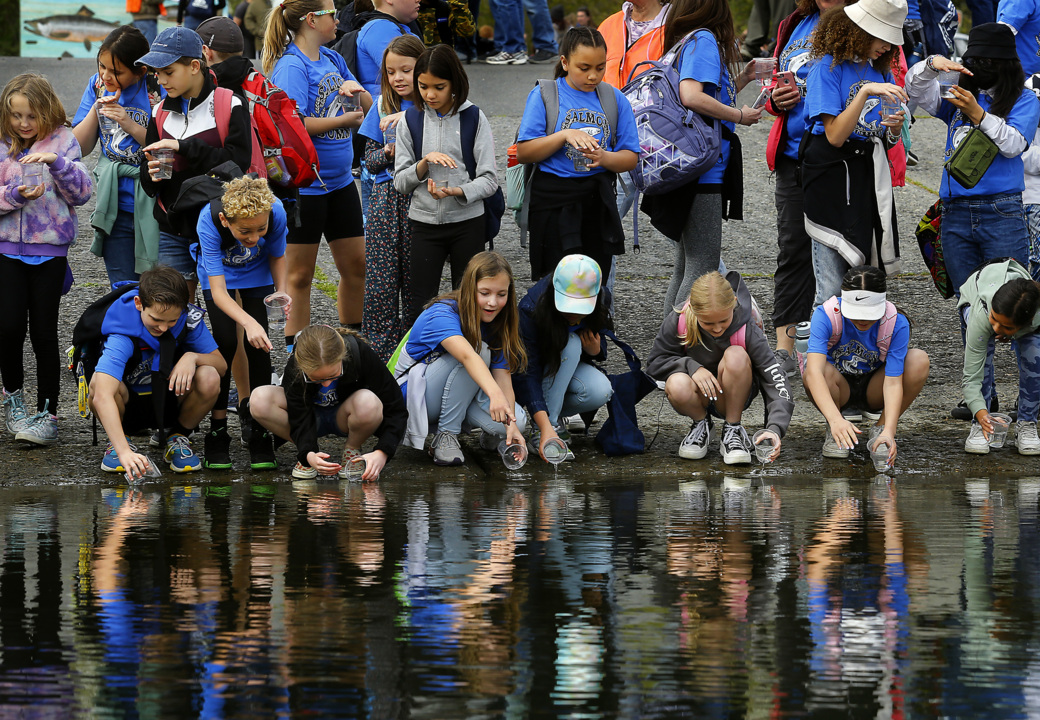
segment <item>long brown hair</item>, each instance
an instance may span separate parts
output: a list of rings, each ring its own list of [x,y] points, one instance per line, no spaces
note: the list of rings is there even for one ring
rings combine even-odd
[[[504,273],[509,277],[508,297],[505,305],[493,321],[488,324],[489,345],[493,351],[501,351],[508,362],[511,373],[523,372],[527,365],[526,352],[519,335],[519,317],[514,276],[509,262],[499,253],[492,251],[484,251],[475,255],[468,263],[458,289],[437,298],[433,301],[454,300],[457,304],[464,338],[478,353],[482,343],[480,312],[477,296],[478,292],[477,286],[480,281]]]
[[[15,77],[6,84],[0,94],[0,137],[11,143],[10,156],[14,157],[31,147],[34,142],[46,138],[59,127],[68,126],[69,122],[62,104],[50,82],[44,76],[34,73],[24,73]],[[37,125],[37,136],[27,141],[12,132],[12,115],[11,102],[13,94],[21,94],[26,98],[30,109],[36,117]]]
[[[732,13],[727,0],[675,0],[671,3],[672,7],[664,28],[663,45],[666,51],[691,32],[698,29],[707,29],[715,36],[724,63],[732,68],[738,67],[741,59],[737,45]]]
[[[324,10],[324,0],[286,0],[280,6],[276,6],[268,13],[266,29],[264,35],[262,57],[263,72],[269,76],[273,71],[274,65],[284,52],[289,43],[294,39],[308,13]]]
[[[388,54],[392,53],[401,57],[417,59],[423,54],[425,47],[419,38],[410,34],[405,34],[393,39],[388,45],[384,51],[381,64],[380,89],[381,97],[379,110],[385,115],[394,114],[401,110],[402,99],[392,87],[388,78],[386,67]],[[415,95],[414,68],[413,64],[413,103]]]

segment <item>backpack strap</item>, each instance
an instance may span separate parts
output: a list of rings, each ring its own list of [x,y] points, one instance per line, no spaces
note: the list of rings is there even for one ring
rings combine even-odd
[[[480,113],[479,107],[472,105],[460,113],[460,132],[463,160],[471,180],[476,178],[476,162],[474,152],[474,148]]]
[[[677,327],[678,336],[685,337],[687,329],[686,317],[685,313],[689,305],[689,301],[687,301],[679,311],[679,317]]]
[[[880,359],[883,363],[887,356],[891,343],[898,315],[898,311],[892,302],[886,301],[885,309],[885,313],[880,322],[877,341],[880,354]]]
[[[413,156],[422,158],[423,137],[424,129],[424,119],[423,112],[414,106],[405,110],[405,120],[411,137],[413,149]]]
[[[550,134],[555,131],[555,127],[559,114],[559,92],[555,80],[549,79],[538,79],[537,84],[545,108],[546,120],[546,135]],[[538,163],[531,163],[525,168],[524,189],[524,194],[521,207],[516,216],[516,222],[520,230],[520,246],[526,248],[533,177]],[[615,106],[615,119],[616,117],[616,104]],[[516,132],[518,137],[519,127]]]
[[[215,121],[220,140],[221,146],[224,146],[229,130],[234,94],[230,89],[222,87],[216,87],[214,90],[214,105]]]
[[[611,148],[616,147],[617,137],[616,129],[618,125],[618,112],[617,99],[613,87],[609,83],[601,82],[597,85],[596,91],[600,104],[606,118],[611,136]]]
[[[730,345],[732,346],[736,345],[746,350],[746,335],[747,325],[746,323],[730,336]]]
[[[831,334],[828,343],[828,349],[832,348],[840,341],[843,329],[843,322],[840,310],[840,301],[837,296],[833,296],[822,304],[831,323]]]

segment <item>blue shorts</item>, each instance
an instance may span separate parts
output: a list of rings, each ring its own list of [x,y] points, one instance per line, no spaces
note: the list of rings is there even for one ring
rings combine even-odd
[[[331,407],[315,406],[314,411],[316,417],[317,431],[317,436],[322,437],[331,435],[339,437],[347,437],[348,433],[339,429],[336,420],[337,413],[342,404],[338,404]]]
[[[158,263],[169,266],[176,270],[188,281],[198,280],[197,269],[197,263],[188,250],[192,240],[169,233],[160,232],[158,251]]]

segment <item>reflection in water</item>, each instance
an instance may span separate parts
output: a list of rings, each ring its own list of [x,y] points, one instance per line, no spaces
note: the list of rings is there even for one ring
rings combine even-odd
[[[657,480],[581,484],[562,475],[550,482],[424,482],[377,485],[314,481],[259,485],[148,487],[135,491],[81,487],[0,489],[0,716],[204,718],[338,717],[564,717],[1029,717],[1040,704],[1040,526],[1040,479],[901,482],[880,476],[871,482],[761,477],[699,477],[669,485]]]

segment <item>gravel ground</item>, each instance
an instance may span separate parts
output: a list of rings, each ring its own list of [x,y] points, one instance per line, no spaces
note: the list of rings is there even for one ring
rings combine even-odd
[[[908,315],[913,325],[912,345],[926,350],[932,358],[931,376],[922,394],[900,424],[899,473],[906,475],[1032,473],[1037,463],[1006,449],[980,458],[961,451],[968,424],[949,420],[949,410],[959,399],[961,353],[953,302],[939,299],[918,251],[913,231],[922,213],[934,200],[940,177],[945,126],[932,118],[921,118],[913,127],[913,147],[922,162],[909,170],[907,186],[895,190],[904,272],[890,280],[890,297]],[[768,323],[772,307],[772,273],[775,267],[776,239],[773,181],[764,161],[768,121],[740,131],[745,157],[745,221],[723,223],[723,256],[729,268],[741,270]],[[77,417],[72,377],[63,372],[63,393],[59,410],[61,443],[53,448],[25,449],[6,436],[0,443],[0,483],[53,482],[113,482],[98,468],[103,448],[92,448],[90,422]],[[674,244],[656,233],[642,215],[640,254],[630,252],[618,259],[616,296],[618,333],[645,357],[661,320],[664,293],[673,267]],[[657,434],[651,450],[643,455],[611,460],[595,451],[590,438],[578,437],[574,443],[579,461],[570,467],[588,476],[720,472],[725,468],[716,452],[697,464],[677,459],[676,448],[690,425],[663,402],[663,393],[654,392],[639,405],[640,422],[649,439]],[[551,66],[494,67],[469,65],[472,98],[491,119],[498,146],[500,177],[504,179],[505,150],[516,130],[526,94],[535,78],[551,72]],[[821,416],[806,400],[798,379],[793,382],[796,410],[780,463],[768,471],[773,474],[822,474],[838,477],[873,475],[869,459],[859,451],[847,461],[820,460],[819,450],[825,427]],[[81,311],[106,290],[103,262],[90,254],[92,202],[80,210],[80,238],[69,254],[77,283],[62,302],[60,337],[65,348]],[[93,66],[89,61],[52,61],[0,58],[3,78],[29,69],[46,74],[55,84],[71,117]],[[390,481],[419,471],[446,476],[497,476],[502,467],[467,440],[469,462],[464,468],[436,469],[420,453],[403,448],[383,476]],[[312,321],[330,323],[337,321],[333,294],[338,275],[324,244],[317,263],[328,282],[315,282]],[[508,212],[495,247],[512,262],[523,291],[530,285],[525,251],[518,246],[518,230]],[[1017,373],[1013,356],[1005,346],[998,353],[998,379],[1001,395],[1010,404],[1015,396]],[[230,473],[197,472],[191,481],[218,482],[246,477],[239,468],[248,468],[247,453],[235,444],[236,469]],[[287,478],[294,451],[288,446],[280,451],[281,470],[274,477]],[[760,400],[744,415],[751,429],[762,416]],[[536,477],[550,471],[539,463],[524,469]],[[34,367],[34,358],[26,341],[26,368]],[[275,362],[285,362],[283,349]]]

